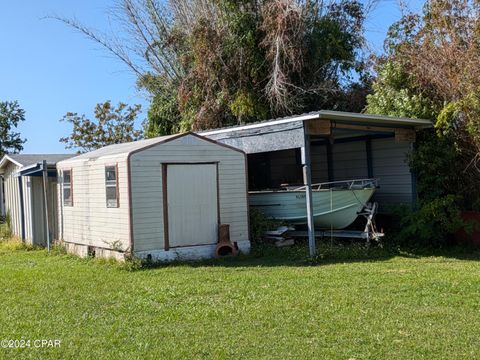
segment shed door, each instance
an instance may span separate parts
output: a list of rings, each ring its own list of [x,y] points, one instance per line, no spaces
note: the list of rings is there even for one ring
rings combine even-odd
[[[217,166],[213,164],[168,164],[167,169],[168,229],[168,241],[170,247],[186,246],[216,243],[217,239],[218,210],[217,191]]]

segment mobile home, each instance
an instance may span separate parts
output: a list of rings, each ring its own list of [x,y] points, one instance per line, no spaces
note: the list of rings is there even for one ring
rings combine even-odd
[[[10,154],[3,157],[0,161],[0,216],[9,218],[12,234],[29,244],[46,246],[58,236],[57,216],[56,163],[72,156],[71,154],[37,154],[33,155],[23,154]]]

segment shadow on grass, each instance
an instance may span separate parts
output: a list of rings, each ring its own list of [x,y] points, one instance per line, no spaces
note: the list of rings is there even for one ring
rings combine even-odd
[[[269,244],[253,245],[251,253],[247,255],[241,255],[234,257],[197,261],[179,261],[169,262],[143,263],[139,270],[145,270],[153,268],[175,266],[204,267],[265,267],[288,266],[298,267],[315,266],[323,266],[341,263],[366,263],[388,261],[396,257],[410,258],[441,257],[458,260],[480,260],[480,249],[476,249],[461,247],[452,247],[440,249],[429,249],[425,248],[417,249],[403,249],[398,247],[374,244],[367,246],[364,242],[352,241],[333,241],[329,240],[317,241],[317,254],[313,257],[309,257],[307,241],[299,241],[292,247],[278,248]]]
[[[233,257],[196,261],[189,261],[181,260],[170,262],[141,262],[138,258],[121,263],[113,259],[95,258],[80,259],[73,255],[68,255],[62,247],[54,246],[49,254],[45,249],[35,248],[14,240],[0,242],[0,255],[14,251],[28,251],[37,250],[44,252],[46,256],[63,256],[85,262],[91,262],[98,265],[106,265],[130,271],[143,271],[151,269],[176,266],[197,267],[292,267],[300,267],[323,266],[342,263],[368,263],[389,261],[394,258],[405,258],[416,259],[432,257],[442,257],[446,259],[459,260],[480,261],[480,249],[456,246],[441,248],[403,248],[389,244],[385,241],[382,245],[374,243],[369,246],[357,240],[346,240],[340,241],[328,239],[317,241],[317,251],[314,257],[309,256],[307,240],[297,240],[295,245],[290,247],[278,248],[271,244],[260,244],[252,245],[251,253],[247,255],[243,254]]]

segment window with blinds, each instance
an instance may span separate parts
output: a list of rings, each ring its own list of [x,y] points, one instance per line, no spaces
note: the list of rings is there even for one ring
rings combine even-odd
[[[118,184],[118,173],[117,166],[116,165],[112,166],[105,166],[105,174],[106,196],[106,207],[112,208],[119,207]]]

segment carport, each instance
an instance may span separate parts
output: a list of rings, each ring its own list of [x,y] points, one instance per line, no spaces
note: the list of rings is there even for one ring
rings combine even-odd
[[[315,255],[315,230],[313,224],[312,201],[312,179],[316,182],[322,182],[340,180],[379,177],[382,189],[376,199],[384,209],[391,203],[414,203],[416,198],[416,186],[415,175],[411,172],[407,162],[407,154],[415,144],[417,130],[433,127],[428,120],[322,110],[310,113],[267,121],[219,129],[204,131],[201,135],[240,149],[248,154],[249,191],[257,187],[274,186],[285,180],[290,182],[301,181],[306,187],[306,201],[310,255]]]

